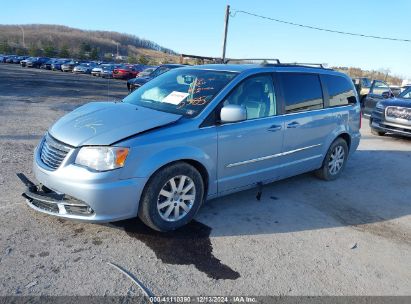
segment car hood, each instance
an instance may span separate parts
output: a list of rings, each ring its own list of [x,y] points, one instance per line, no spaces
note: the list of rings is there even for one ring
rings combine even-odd
[[[80,107],[64,116],[55,123],[49,130],[50,135],[60,141],[75,147],[86,145],[110,145],[125,138],[151,129],[157,127],[177,121],[182,116],[174,114],[162,112],[126,103],[102,102],[93,102]]]
[[[129,83],[134,84],[142,84],[140,85],[144,84],[152,79],[152,77],[146,76],[142,77],[138,77],[130,80]]]
[[[391,106],[406,107],[410,107],[411,109],[411,101],[410,99],[396,98],[391,98],[393,99],[389,99],[382,101],[382,104],[385,106]]]

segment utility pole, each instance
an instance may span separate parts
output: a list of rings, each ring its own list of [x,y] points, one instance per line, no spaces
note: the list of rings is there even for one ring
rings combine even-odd
[[[23,48],[26,48],[25,43],[25,36],[23,27],[20,25],[19,24],[19,28],[20,28],[22,32],[23,44]]]
[[[227,5],[226,9],[225,18],[224,32],[223,41],[222,59],[223,63],[225,62],[226,51],[226,47],[227,37],[228,27],[230,11],[230,5]]]

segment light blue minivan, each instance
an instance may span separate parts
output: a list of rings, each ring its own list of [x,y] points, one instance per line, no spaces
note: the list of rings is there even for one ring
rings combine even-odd
[[[349,155],[357,149],[360,139],[361,112],[357,94],[351,79],[345,75],[330,69],[289,64],[212,64],[177,68],[150,81],[119,102],[93,102],[80,107],[58,120],[48,131],[34,152],[34,172],[39,185],[26,181],[28,188],[24,195],[32,209],[61,217],[92,222],[110,222],[139,216],[142,221],[153,229],[164,231],[176,229],[188,223],[195,215],[204,201],[313,170],[321,179],[332,180],[341,175]]]

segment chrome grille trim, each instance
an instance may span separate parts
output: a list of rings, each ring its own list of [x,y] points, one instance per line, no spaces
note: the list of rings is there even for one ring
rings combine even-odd
[[[41,147],[40,152],[40,158],[44,165],[48,167],[53,170],[55,170],[60,166],[62,162],[65,158],[72,147],[56,140],[48,134],[46,134]]]
[[[410,108],[394,106],[388,106],[385,111],[385,117],[387,121],[401,124],[410,125],[411,125],[411,110]]]

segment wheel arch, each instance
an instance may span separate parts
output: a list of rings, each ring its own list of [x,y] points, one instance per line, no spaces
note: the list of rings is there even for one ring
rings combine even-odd
[[[347,144],[348,148],[349,152],[350,151],[351,145],[351,136],[346,132],[342,132],[344,133],[340,133],[336,138],[336,139],[341,138],[345,140]]]
[[[133,169],[133,175],[137,177],[143,177],[147,178],[147,183],[159,170],[178,162],[184,162],[194,167],[200,174],[204,183],[205,195],[211,195],[217,193],[217,186],[213,181],[216,175],[216,165],[214,161],[215,156],[209,155],[203,151],[194,147],[184,146],[186,147],[175,147],[171,149],[167,149],[154,154],[150,157],[142,160],[140,162],[136,163]]]

